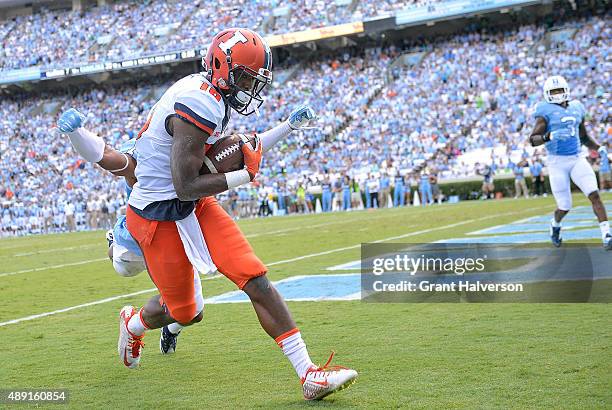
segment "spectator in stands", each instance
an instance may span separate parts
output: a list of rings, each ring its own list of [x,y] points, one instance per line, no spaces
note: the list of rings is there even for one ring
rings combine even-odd
[[[282,145],[266,154],[260,178],[267,188],[284,169],[291,187],[302,179],[305,204],[310,196],[308,177],[319,178],[326,174],[337,178],[347,170],[355,181],[366,182],[368,175],[387,171],[399,176],[426,163],[437,170],[440,180],[478,175],[469,153],[489,156],[492,151],[498,152],[489,165],[499,167],[502,155],[532,153],[531,147],[525,147],[524,128],[531,108],[541,97],[541,76],[550,70],[580,82],[573,93],[584,102],[594,134],[607,137],[609,65],[609,39],[612,34],[608,16],[572,21],[577,30],[572,37],[558,44],[553,42],[545,53],[530,53],[534,44],[541,44],[547,31],[542,27],[528,25],[505,31],[474,31],[423,43],[424,57],[415,66],[395,68],[395,80],[385,83],[386,69],[401,51],[393,46],[360,50],[348,48],[330,58],[324,56],[302,63],[290,79],[279,87],[271,87],[260,117],[234,118],[229,133],[259,131],[269,128],[285,118],[294,103],[309,102],[321,116],[317,129],[293,133]],[[2,215],[2,231],[23,234],[28,233],[24,204],[35,201],[44,210],[47,204],[53,211],[52,232],[64,229],[64,202],[74,202],[77,222],[81,222],[81,200],[89,191],[108,198],[124,198],[122,185],[90,164],[79,161],[65,141],[47,132],[55,120],[53,113],[69,106],[78,107],[88,114],[88,126],[112,145],[118,145],[137,133],[155,100],[153,96],[161,84],[157,80],[136,84],[106,84],[74,93],[66,91],[20,97],[0,96],[0,196],[9,203],[10,212]],[[99,9],[100,25],[87,24],[83,38],[74,39],[70,23],[58,31],[57,46],[39,38],[57,17],[57,13],[19,20],[28,24],[11,25],[10,38],[4,41],[4,27],[0,28],[0,41],[5,47],[0,52],[0,65],[28,64],[31,56],[45,64],[71,62],[66,50],[83,50],[78,59],[108,55],[123,56],[139,50],[150,28],[132,27],[131,19],[139,13],[141,3],[117,2],[107,9]],[[117,35],[127,39],[125,47],[115,42],[102,50],[73,46],[87,43],[86,36],[111,28],[117,15],[126,12]],[[161,47],[188,44],[200,38],[187,29],[191,23],[173,33],[182,38],[171,44],[153,35]],[[180,15],[203,14],[208,6],[179,1]],[[246,215],[258,213],[258,190],[251,186],[246,189],[249,206]],[[172,3],[154,0],[152,8],[163,11]],[[404,185],[404,203],[410,203],[411,194],[407,180]],[[335,91],[329,98],[319,98],[329,90],[331,80]],[[245,20],[248,16],[232,16],[233,10],[222,15]],[[31,44],[41,44],[41,49],[33,53]],[[257,9],[266,9],[266,4],[257,3]],[[72,22],[76,15],[62,21]],[[40,33],[31,33],[41,26]],[[366,200],[372,203],[369,191]]]
[[[485,164],[481,164],[477,162],[476,165],[476,173],[483,177],[482,192],[482,199],[494,199],[494,192],[495,188],[494,183],[494,172],[492,166]]]
[[[351,192],[351,209],[362,209],[364,208],[362,195],[360,186],[358,182],[353,178],[350,182]]]
[[[299,184],[296,191],[296,209],[298,213],[306,213],[309,211],[306,205],[306,192],[304,187],[301,182]]]
[[[87,204],[88,222],[89,228],[93,230],[98,229],[99,212],[100,208],[100,204],[96,196],[92,195],[89,200]]]
[[[539,158],[535,157],[532,162],[533,163],[529,166],[532,181],[532,185],[534,190],[534,195],[539,196],[543,194],[546,194],[546,190],[544,182],[545,180],[543,172],[543,166]]]
[[[379,182],[380,186],[380,190],[378,196],[378,201],[381,208],[386,208],[388,204],[388,199],[390,195],[390,181],[389,177],[384,170],[381,174]]]
[[[332,185],[332,210],[336,211],[337,210],[342,210],[343,187],[342,189],[343,182],[341,178],[336,178]]]
[[[394,178],[393,206],[396,207],[405,205],[405,194],[404,177],[400,174],[399,169]]]
[[[66,225],[69,232],[71,232],[76,231],[75,210],[75,205],[71,202],[67,202],[64,206],[64,212],[66,221]]]
[[[524,169],[529,165],[525,159],[522,159],[516,163],[509,162],[510,167],[513,172],[515,180],[514,182],[515,188],[515,199],[519,198],[521,195],[528,199],[529,195],[526,183],[524,173]]]
[[[419,191],[421,203],[422,206],[432,205],[433,201],[433,197],[432,188],[430,182],[428,169],[424,168],[426,169],[421,170],[420,174],[419,185]]]
[[[378,194],[380,187],[380,183],[378,178],[373,175],[369,175],[369,176],[366,182],[367,189],[369,197],[368,205],[369,204],[368,208],[379,208],[378,198]]]
[[[414,173],[409,173],[404,179],[404,184],[406,188],[405,191],[406,198],[405,201],[407,205],[413,204],[413,198],[418,195],[418,191],[419,181],[417,177]]]
[[[348,175],[344,175],[342,179],[341,191],[342,197],[342,210],[350,210],[352,201],[351,196],[351,183],[350,179]]]
[[[441,193],[438,183],[438,175],[436,171],[432,171],[430,174],[429,178],[432,194],[432,200],[434,203],[437,202],[442,202]]]
[[[270,207],[269,197],[267,189],[261,186],[258,191],[258,197],[259,205],[258,216],[263,217],[272,215],[272,211]]]
[[[46,203],[43,208],[42,211],[44,233],[49,233],[53,225],[53,213],[52,209],[49,204],[50,203]]]
[[[322,197],[322,212],[330,212],[332,209],[332,195],[333,197],[332,186],[329,176],[326,175],[321,185]]]

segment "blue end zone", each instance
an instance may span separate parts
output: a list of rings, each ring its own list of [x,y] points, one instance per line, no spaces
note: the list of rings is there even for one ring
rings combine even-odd
[[[273,283],[286,301],[307,301],[356,300],[360,299],[361,293],[361,289],[360,274],[341,274],[296,276]],[[241,303],[250,301],[247,295],[242,291],[234,291],[210,298],[205,299],[205,304],[232,303]]]

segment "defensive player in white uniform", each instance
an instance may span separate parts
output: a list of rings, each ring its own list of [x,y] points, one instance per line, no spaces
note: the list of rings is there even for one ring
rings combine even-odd
[[[585,125],[585,117],[586,111],[582,103],[576,100],[570,101],[570,89],[566,80],[560,76],[552,76],[546,80],[543,89],[545,101],[537,104],[534,115],[536,122],[529,139],[532,146],[539,146],[545,144],[548,157],[549,178],[552,191],[557,204],[557,208],[551,221],[551,241],[555,247],[560,247],[562,243],[561,232],[561,221],[571,208],[572,204],[572,198],[570,188],[570,178],[592,202],[593,210],[598,220],[604,247],[608,250],[612,250],[612,237],[605,207],[599,194],[595,173],[581,152],[581,143],[590,149],[601,152],[605,152],[606,148],[600,145],[588,136]]]

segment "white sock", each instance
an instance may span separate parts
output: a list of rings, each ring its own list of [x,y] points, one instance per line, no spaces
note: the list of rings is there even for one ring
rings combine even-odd
[[[184,326],[183,326],[176,322],[174,322],[167,326],[169,331],[173,334],[176,335],[177,335],[180,333]]]
[[[305,344],[298,329],[296,328],[274,339],[277,343],[291,363],[300,379],[304,378],[307,372],[311,367],[315,367],[310,358]]]
[[[602,239],[605,241],[606,236],[610,233],[609,221],[604,221],[599,223],[600,231],[601,229]]]
[[[561,222],[556,222],[555,218],[554,217],[551,219],[551,223],[552,227],[561,227]]]
[[[148,327],[144,323],[141,316],[142,308],[138,313],[133,315],[128,322],[127,329],[132,333],[137,336],[143,335],[145,331]]]

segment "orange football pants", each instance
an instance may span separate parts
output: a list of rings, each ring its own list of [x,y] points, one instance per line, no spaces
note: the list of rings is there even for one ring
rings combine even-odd
[[[142,250],[149,275],[159,291],[161,296],[160,303],[164,304],[172,318],[181,323],[189,323],[198,314],[195,299],[194,278],[194,269],[186,256],[175,221],[152,221],[139,216],[127,205],[127,228]],[[267,268],[257,256],[236,223],[232,219],[222,208],[212,196],[200,200],[196,206],[195,212],[213,261],[221,273],[242,289],[250,279],[263,275],[267,272]]]

